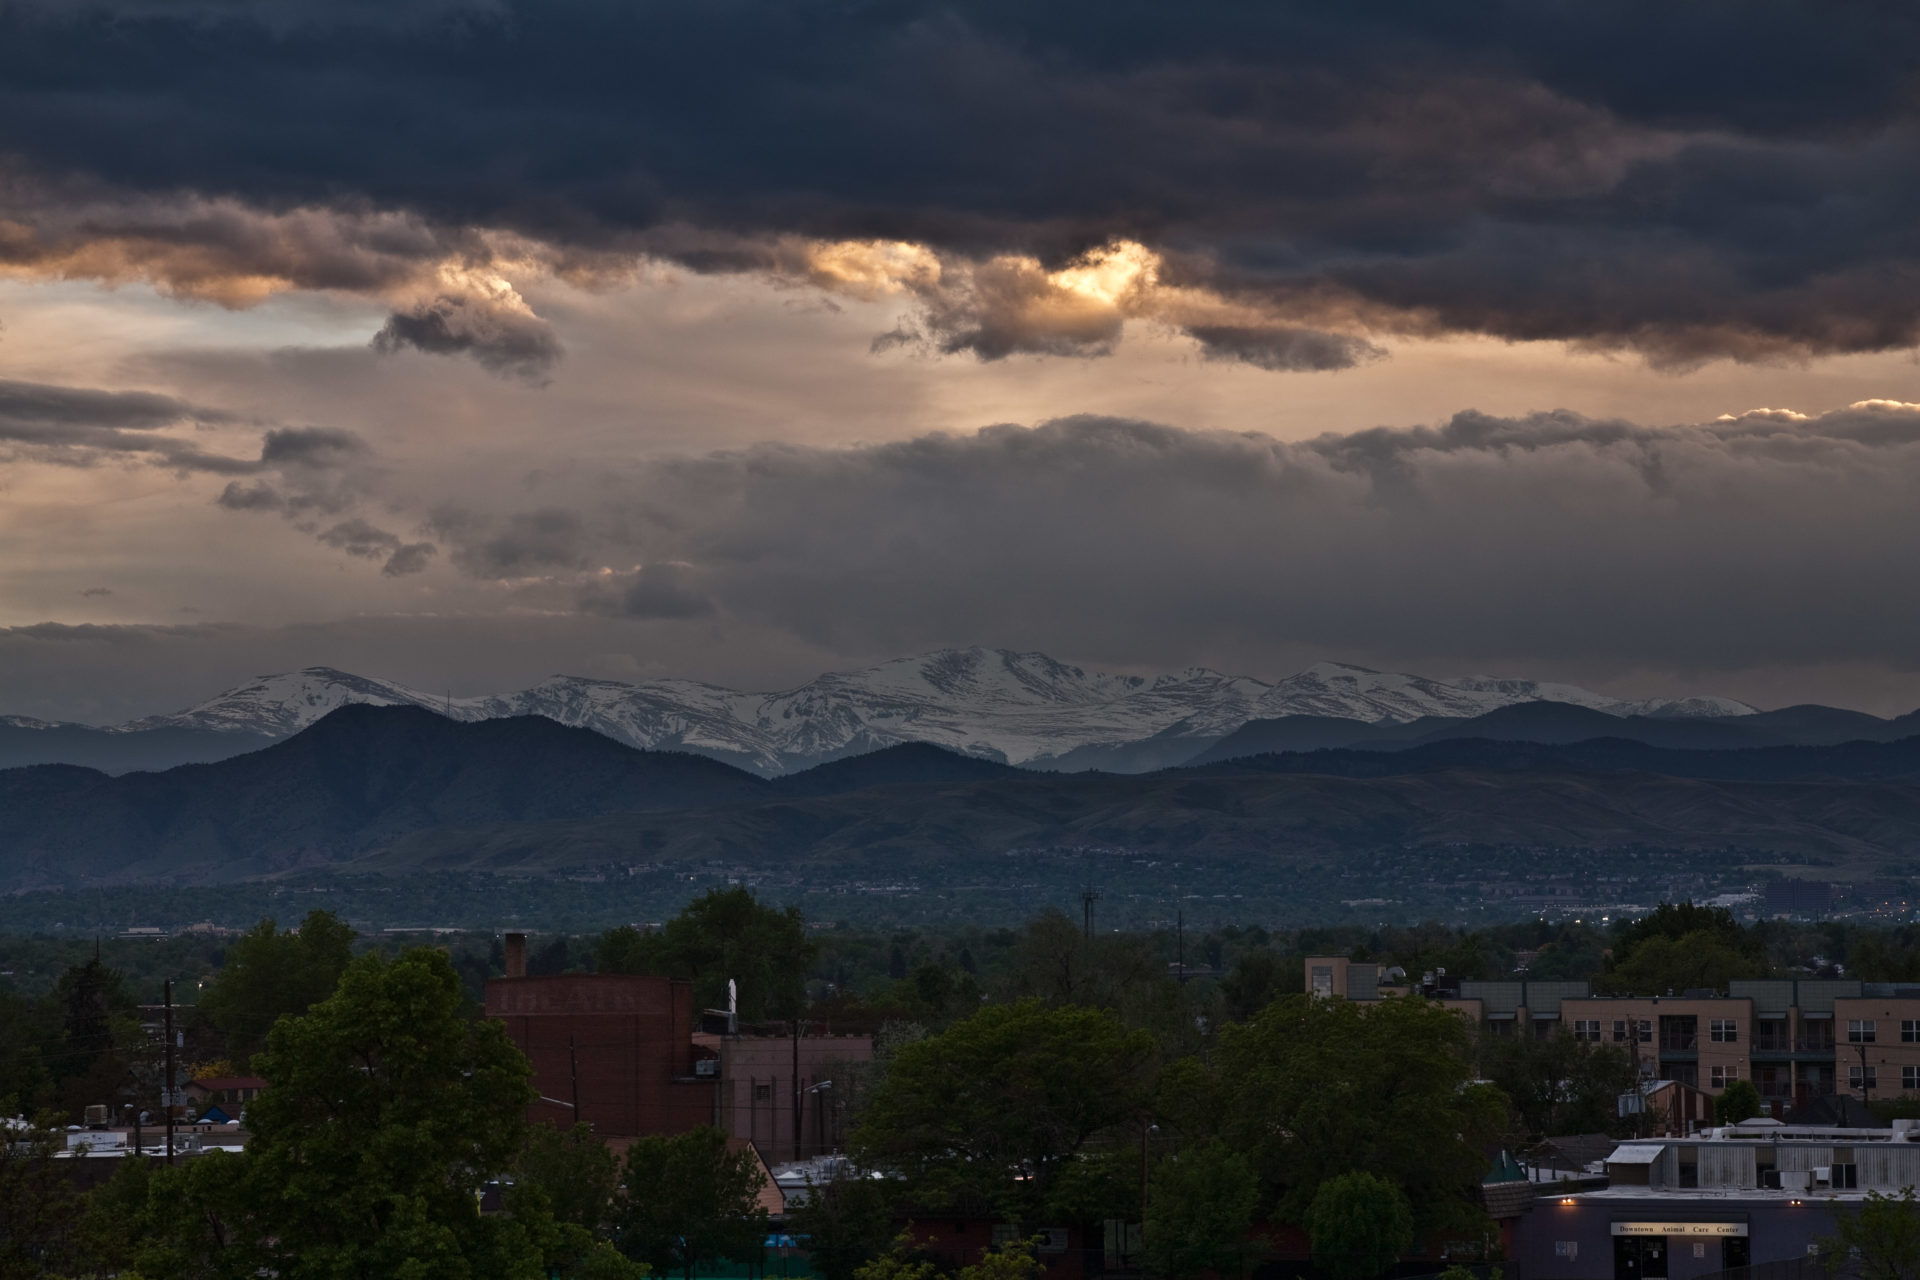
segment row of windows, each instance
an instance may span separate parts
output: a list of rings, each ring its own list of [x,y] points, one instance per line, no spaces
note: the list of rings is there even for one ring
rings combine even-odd
[[[1873,1019],[1848,1020],[1848,1043],[1872,1043],[1876,1041],[1877,1021]],[[1920,1043],[1920,1020],[1901,1020],[1901,1042],[1906,1043]]]
[[[1873,1065],[1863,1066],[1856,1064],[1848,1067],[1848,1082],[1851,1089],[1867,1088],[1872,1089],[1878,1088],[1877,1067]],[[1902,1066],[1901,1071],[1901,1088],[1905,1091],[1920,1091],[1920,1066]]]
[[[1612,1038],[1614,1042],[1652,1042],[1654,1024],[1649,1020],[1633,1020],[1617,1019],[1612,1021]],[[1709,1040],[1714,1043],[1739,1043],[1737,1019],[1711,1019],[1709,1025]],[[1877,1022],[1873,1019],[1848,1021],[1848,1043],[1876,1043]],[[1576,1019],[1573,1023],[1573,1035],[1576,1040],[1599,1042],[1602,1038],[1602,1021],[1597,1019]],[[1920,1043],[1920,1020],[1901,1020],[1901,1042],[1906,1043]]]

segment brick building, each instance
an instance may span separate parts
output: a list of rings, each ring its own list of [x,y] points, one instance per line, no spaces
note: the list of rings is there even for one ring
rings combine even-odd
[[[578,1117],[604,1137],[676,1133],[715,1123],[717,1066],[709,1050],[696,1047],[691,983],[662,977],[618,975],[525,976],[525,935],[507,935],[507,976],[486,982],[485,1014],[504,1023],[511,1040],[532,1062],[535,1088],[543,1099],[529,1106],[529,1119],[566,1125],[573,1122],[577,1097]]]

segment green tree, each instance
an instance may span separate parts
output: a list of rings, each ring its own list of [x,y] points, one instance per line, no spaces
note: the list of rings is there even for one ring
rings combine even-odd
[[[1250,1255],[1248,1237],[1260,1200],[1259,1180],[1250,1162],[1218,1140],[1211,1140],[1164,1161],[1155,1169],[1144,1220],[1146,1255],[1153,1270],[1172,1277],[1198,1276],[1209,1272],[1232,1276],[1243,1271]]]
[[[1336,1280],[1369,1280],[1383,1274],[1415,1240],[1413,1216],[1406,1195],[1392,1182],[1369,1173],[1358,1171],[1327,1180],[1316,1192],[1306,1217],[1314,1264]]]
[[[1731,980],[1764,976],[1767,967],[1747,952],[1729,945],[1714,933],[1702,931],[1676,939],[1659,936],[1640,942],[1624,960],[1618,959],[1594,981],[1596,990],[1621,994],[1665,994],[1694,989],[1725,991]]]
[[[53,1081],[45,1056],[47,1037],[40,1012],[32,1002],[8,990],[0,990],[0,1117],[29,1114],[53,1100]]]
[[[992,1208],[1016,1223],[1033,1223],[1059,1212],[1086,1211],[1084,1188],[1073,1168],[1101,1139],[1112,1139],[1119,1126],[1137,1124],[1149,1094],[1155,1042],[1150,1033],[1129,1029],[1110,1012],[1031,1000],[988,1006],[937,1035],[909,1043],[892,1053],[850,1141],[861,1162],[904,1174],[909,1193],[930,1207]]]
[[[806,1004],[805,980],[818,948],[806,935],[804,919],[796,908],[777,909],[759,902],[748,888],[738,886],[712,890],[693,901],[659,931],[645,934],[627,925],[602,936],[595,947],[596,968],[601,972],[661,974],[693,981],[695,1001],[707,1007],[724,1007],[728,979],[737,981],[740,1015],[749,1021],[800,1016]]]
[[[1036,1280],[1044,1271],[1035,1254],[1035,1244],[1031,1241],[1014,1241],[983,1251],[978,1261],[950,1272],[932,1257],[915,1249],[909,1237],[900,1236],[892,1249],[860,1267],[854,1274],[854,1280],[938,1280],[950,1274],[952,1280]]]
[[[480,1213],[479,1191],[508,1171],[525,1145],[530,1069],[498,1023],[463,1019],[460,980],[444,953],[422,947],[390,961],[368,952],[349,965],[334,994],[302,1015],[277,1021],[254,1065],[269,1085],[248,1107],[253,1139],[243,1154],[212,1153],[153,1176],[138,1269],[149,1278],[274,1274],[284,1277],[537,1277],[544,1268],[540,1242],[552,1235],[552,1216]]]
[[[224,1037],[229,1058],[243,1069],[265,1045],[270,1031],[281,1016],[302,1014],[331,995],[351,960],[354,931],[327,910],[310,911],[298,929],[279,933],[273,919],[264,919],[230,946],[224,966],[200,999],[200,1011]]]
[[[1529,1134],[1539,1136],[1610,1131],[1620,1124],[1616,1108],[1618,1095],[1635,1087],[1637,1075],[1634,1059],[1624,1046],[1584,1044],[1563,1030],[1545,1039],[1523,1036],[1482,1036],[1480,1056],[1482,1074],[1509,1098],[1519,1125]]]
[[[804,1200],[789,1207],[789,1225],[794,1234],[806,1236],[809,1262],[813,1271],[827,1280],[851,1280],[862,1267],[886,1253],[895,1233],[890,1180],[857,1175],[840,1168],[826,1181],[809,1185]]]
[[[1732,978],[1764,978],[1769,972],[1765,937],[1761,930],[1744,928],[1727,909],[1686,903],[1662,903],[1650,914],[1622,924],[1616,930],[1612,954],[1604,971],[1595,978],[1595,990],[1611,993],[1661,993],[1696,988],[1724,989]]]
[[[67,1175],[54,1157],[62,1144],[54,1126],[56,1118],[49,1115],[41,1125],[10,1121],[0,1132],[0,1280],[25,1280],[59,1273],[70,1254],[82,1206]]]
[[[556,1220],[596,1231],[608,1225],[611,1217],[613,1200],[619,1181],[619,1161],[605,1142],[594,1135],[589,1125],[580,1123],[563,1130],[550,1125],[534,1125],[515,1167],[515,1185],[536,1188],[544,1195]]]
[[[1914,1187],[1904,1188],[1896,1197],[1870,1191],[1857,1210],[1850,1212],[1838,1205],[1833,1215],[1835,1233],[1815,1241],[1829,1275],[1856,1274],[1859,1280],[1910,1280],[1920,1272],[1920,1204],[1916,1203]]]
[[[1504,1133],[1509,1103],[1497,1088],[1474,1081],[1472,1029],[1460,1014],[1413,996],[1372,1002],[1318,1000],[1294,995],[1280,1000],[1245,1025],[1224,1027],[1213,1060],[1213,1081],[1188,1121],[1190,1127],[1208,1124],[1253,1161],[1284,1220],[1302,1224],[1322,1182],[1352,1171],[1371,1170],[1403,1188],[1417,1208],[1419,1229],[1465,1236],[1479,1234],[1487,1225],[1478,1197],[1488,1151]]]
[[[1759,1091],[1750,1080],[1739,1079],[1729,1083],[1714,1103],[1715,1123],[1722,1125],[1732,1125],[1762,1115],[1764,1111],[1764,1103]]]
[[[48,1057],[55,1100],[60,1110],[77,1119],[85,1105],[133,1100],[136,1092],[126,1050],[140,1038],[134,1000],[126,989],[121,972],[105,965],[97,954],[83,963],[65,969],[44,1003],[48,1007],[40,1020],[42,1027],[58,1027],[58,1039]]]
[[[700,1263],[723,1257],[741,1263],[757,1262],[766,1234],[766,1212],[756,1201],[766,1182],[759,1161],[750,1148],[730,1150],[725,1132],[704,1126],[678,1135],[640,1137],[629,1150],[622,1176],[626,1194],[615,1237],[622,1252],[647,1263],[656,1271],[678,1270],[689,1280]]]
[[[1231,971],[1220,980],[1226,1015],[1236,1021],[1246,1021],[1280,996],[1301,992],[1304,984],[1303,958],[1294,956],[1284,956],[1270,949],[1263,948],[1242,953]]]

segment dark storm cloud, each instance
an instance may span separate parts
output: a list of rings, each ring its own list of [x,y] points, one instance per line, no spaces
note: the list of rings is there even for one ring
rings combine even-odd
[[[1183,431],[1148,423],[1087,417],[853,449],[768,446],[655,464],[614,503],[585,503],[544,565],[647,562],[638,578],[583,577],[581,607],[602,616],[691,617],[710,611],[842,652],[908,652],[966,637],[1159,663],[1190,662],[1195,634],[1238,649],[1373,653],[1414,636],[1427,660],[1478,666],[1492,656],[1537,665],[1717,669],[1860,660],[1910,669],[1920,648],[1920,598],[1905,587],[1920,534],[1920,406],[1866,402],[1816,418],[1772,410],[1666,429],[1555,412],[1512,419],[1466,412],[1437,427],[1371,431],[1291,443],[1256,434]],[[532,520],[440,522],[456,566],[501,577],[504,533]]]
[[[232,415],[162,395],[140,392],[122,392],[0,380],[0,461],[19,456],[66,465],[87,466],[115,457],[135,459],[183,471],[238,474],[258,469],[258,463],[246,459],[223,456],[162,432],[181,427],[222,425],[236,421]]]
[[[580,569],[589,564],[589,546],[586,528],[577,512],[556,508],[544,508],[499,518],[452,504],[434,509],[427,528],[453,545],[452,563],[471,576],[494,579],[522,578]]]
[[[223,454],[166,433],[185,427],[235,427],[244,421],[231,413],[154,393],[122,392],[0,380],[0,464],[28,461],[83,468],[117,460],[161,467],[182,474],[253,477],[229,480],[213,503],[232,511],[277,513],[315,534],[322,543],[357,557],[383,560],[383,572],[393,577],[422,571],[437,548],[429,542],[409,543],[354,516],[321,530],[307,521],[348,512],[367,497],[372,451],[363,439],[351,431],[319,427],[276,427],[264,431],[257,459]],[[112,594],[103,587],[82,594]]]
[[[319,542],[359,558],[384,561],[382,571],[386,576],[402,576],[424,570],[436,548],[432,543],[406,543],[396,534],[376,527],[357,517],[329,527],[317,535]]]
[[[950,352],[1096,354],[1110,348],[1119,322],[1094,310],[1033,308],[1034,273],[1116,240],[1138,240],[1164,256],[1164,284],[1210,292],[1256,314],[1194,320],[1207,354],[1286,369],[1335,367],[1343,348],[1250,340],[1234,328],[1365,334],[1467,331],[1637,349],[1666,364],[1906,347],[1920,339],[1920,135],[1915,114],[1920,12],[1909,6],[1706,2],[1263,4],[1210,0],[1183,6],[961,2],[505,0],[494,6],[352,6],[334,20],[320,4],[13,5],[0,14],[0,150],[17,158],[0,223],[0,262],[55,274],[148,274],[190,292],[240,297],[259,280],[403,293],[385,342],[475,355],[510,373],[538,376],[553,356],[537,323],[484,289],[437,290],[432,265],[495,260],[476,228],[528,237],[554,272],[591,274],[625,254],[657,252],[703,270],[767,270],[781,237],[916,241],[973,268],[957,290],[929,285],[899,337]]]
[[[459,296],[443,295],[404,312],[394,312],[372,341],[375,350],[387,353],[409,348],[433,354],[469,354],[485,368],[533,383],[541,382],[563,354],[557,338],[544,322],[533,316],[508,313]]]
[[[352,432],[334,428],[282,428],[268,431],[263,439],[261,461],[268,464],[304,466],[332,466],[348,459],[364,455],[369,451],[365,442]]]
[[[1185,331],[1198,341],[1207,359],[1244,362],[1267,370],[1322,371],[1344,368],[1383,357],[1387,352],[1374,344],[1355,336],[1302,329],[1220,325],[1190,325]]]
[[[584,612],[642,620],[687,620],[712,616],[716,611],[713,601],[699,590],[696,579],[685,566],[667,563],[647,565],[616,583],[595,583],[582,593],[580,606]]]

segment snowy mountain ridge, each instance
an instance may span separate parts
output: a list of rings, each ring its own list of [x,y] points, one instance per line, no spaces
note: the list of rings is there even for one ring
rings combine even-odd
[[[1043,763],[1081,747],[1121,746],[1159,735],[1198,741],[1220,737],[1253,720],[1305,714],[1390,724],[1428,716],[1469,717],[1524,701],[1566,702],[1611,714],[1686,717],[1743,715],[1755,708],[1722,698],[1623,700],[1567,685],[1485,677],[1445,681],[1325,661],[1273,683],[1196,668],[1149,677],[1092,672],[1040,654],[977,648],[943,650],[851,672],[829,673],[790,691],[760,694],[675,678],[632,683],[558,675],[515,694],[452,699],[325,667],[265,676],[181,712],[130,721],[116,731],[180,727],[285,737],[349,703],[420,706],[467,721],[530,714],[592,729],[639,748],[698,751],[762,773],[780,773],[836,757],[916,741],[1016,764]]]

